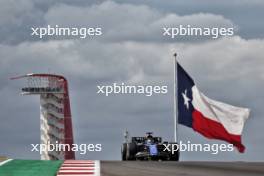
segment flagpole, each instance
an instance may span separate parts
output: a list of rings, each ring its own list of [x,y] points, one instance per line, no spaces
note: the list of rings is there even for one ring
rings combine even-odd
[[[177,72],[177,61],[176,56],[177,58],[177,53],[174,53],[174,60],[173,58],[174,62],[174,89],[173,87],[174,91],[174,142],[177,142],[177,137],[178,139],[177,132],[177,124],[178,122],[177,123],[178,117],[178,102],[176,96],[177,96],[176,93],[178,92],[177,87],[178,89]]]

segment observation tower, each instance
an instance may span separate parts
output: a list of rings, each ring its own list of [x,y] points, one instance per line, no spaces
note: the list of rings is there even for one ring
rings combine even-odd
[[[22,95],[39,95],[40,97],[40,143],[48,145],[51,144],[63,144],[67,147],[65,151],[45,151],[41,153],[41,160],[58,160],[75,159],[75,153],[71,149],[73,141],[73,135],[71,114],[69,93],[67,80],[63,76],[59,75],[49,74],[26,74],[28,75],[18,76],[10,79],[26,79],[26,86],[22,88]],[[70,147],[70,150],[68,152],[68,147]]]

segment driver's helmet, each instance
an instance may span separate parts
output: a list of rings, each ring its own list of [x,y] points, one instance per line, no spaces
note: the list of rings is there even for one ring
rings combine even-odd
[[[148,135],[147,133],[146,140],[147,145],[148,144],[152,144],[153,142],[153,137],[150,132]]]
[[[146,135],[146,138],[149,139],[153,139],[152,133],[148,132]]]

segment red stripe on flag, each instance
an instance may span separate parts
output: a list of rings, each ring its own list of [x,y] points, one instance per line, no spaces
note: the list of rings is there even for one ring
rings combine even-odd
[[[204,136],[211,139],[217,139],[226,141],[232,144],[236,147],[238,148],[239,152],[243,153],[245,149],[245,148],[241,142],[241,136],[228,133],[227,131],[221,123],[217,122],[203,116],[203,114],[196,110],[194,110],[192,114],[192,126],[194,130],[200,133]]]

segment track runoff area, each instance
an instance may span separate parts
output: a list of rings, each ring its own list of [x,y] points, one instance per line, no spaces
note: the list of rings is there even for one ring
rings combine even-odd
[[[63,161],[57,160],[58,161],[40,160],[17,160],[7,159],[7,160],[0,162],[0,176],[100,176],[100,161],[84,160],[67,160]]]

